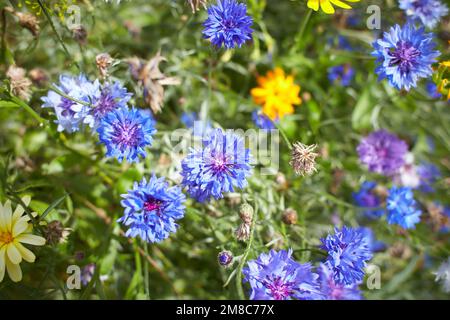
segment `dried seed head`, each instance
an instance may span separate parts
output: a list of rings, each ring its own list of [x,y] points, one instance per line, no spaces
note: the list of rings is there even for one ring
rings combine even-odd
[[[306,175],[310,175],[317,171],[315,167],[315,158],[319,155],[313,151],[316,149],[316,145],[308,145],[310,146],[305,145],[300,142],[297,142],[293,144],[292,157],[290,163],[296,173],[296,174],[304,176]]]
[[[72,37],[81,45],[86,45],[87,43],[87,38],[88,34],[86,29],[81,25],[77,25],[77,26],[71,29],[72,33]]]
[[[204,6],[202,7],[206,8],[207,0],[187,0],[187,1],[190,5],[192,9],[193,13],[200,10],[200,6]]]
[[[298,220],[298,216],[296,210],[295,210],[292,208],[288,208],[283,212],[282,216],[282,220],[285,224],[290,225],[296,224]]]
[[[248,241],[250,237],[251,226],[250,224],[242,223],[241,224],[237,229],[235,233],[236,237],[238,241]]]
[[[67,237],[68,237],[70,233],[70,229],[66,228],[65,229],[63,225],[60,221],[54,220],[56,221],[52,221],[45,227],[44,231],[44,235],[48,243],[52,245],[55,245],[59,243],[63,243],[67,241]]]
[[[109,54],[107,53],[101,53],[96,56],[96,64],[101,77],[104,79],[108,77],[108,68],[112,65],[113,61],[113,60]]]
[[[48,82],[49,78],[49,77],[45,70],[44,70],[40,68],[35,68],[29,71],[29,75],[33,83],[34,83],[38,86],[43,86]]]
[[[253,217],[253,208],[247,203],[245,203],[241,205],[239,209],[239,213],[240,217],[244,224],[246,224],[251,225]]]
[[[218,263],[222,266],[226,268],[231,266],[233,260],[233,256],[232,252],[225,250],[223,251],[221,251],[218,255]]]
[[[26,73],[25,69],[21,68],[11,65],[8,69],[6,74],[9,79],[12,93],[20,98],[25,101],[29,100],[31,96],[31,87],[32,83],[30,79],[26,77]]]
[[[19,23],[22,27],[27,29],[36,37],[39,33],[40,30],[39,21],[35,16],[29,13],[15,12],[14,13],[19,20]]]

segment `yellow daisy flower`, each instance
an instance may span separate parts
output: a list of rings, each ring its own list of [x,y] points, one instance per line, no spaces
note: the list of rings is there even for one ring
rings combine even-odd
[[[263,109],[263,113],[273,120],[281,118],[287,114],[291,114],[295,111],[293,105],[297,105],[301,103],[301,100],[299,96],[300,90],[300,86],[295,84],[293,76],[291,75],[286,76],[284,71],[280,68],[276,68],[272,71],[270,71],[264,76],[258,77],[257,81],[259,86],[251,90],[251,94],[256,104],[262,105]]]
[[[17,282],[22,281],[22,272],[19,264],[24,260],[30,263],[35,262],[35,255],[21,243],[39,246],[45,245],[45,238],[31,234],[33,226],[29,223],[30,219],[28,215],[24,215],[24,208],[18,204],[13,214],[11,206],[11,202],[7,201],[3,206],[0,202],[0,282],[2,282],[5,274],[5,269],[12,281]],[[27,206],[30,202],[30,197],[24,197],[22,200]]]
[[[353,8],[349,5],[344,2],[358,2],[361,0],[342,0],[344,1],[336,0],[308,0],[307,5],[309,8],[315,11],[318,11],[319,7],[327,14],[334,14],[335,10],[333,6],[334,5],[341,8],[348,9],[349,9]]]

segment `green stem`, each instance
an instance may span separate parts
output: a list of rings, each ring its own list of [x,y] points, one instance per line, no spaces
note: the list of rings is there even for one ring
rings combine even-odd
[[[288,138],[286,134],[279,124],[271,119],[272,122],[275,126],[280,132],[289,149],[292,150],[292,144]]]
[[[145,260],[144,269],[144,274],[145,290],[146,296],[148,300],[150,300],[150,296],[149,279],[149,263],[146,258]],[[149,256],[148,249],[148,244],[144,241],[143,243],[144,247],[144,251],[146,256]]]
[[[307,25],[312,15],[313,10],[309,9],[304,19],[300,29],[295,40],[295,44],[291,51],[295,51],[300,49],[301,41],[305,32]]]
[[[55,86],[53,85],[51,85],[49,86],[50,90],[51,90],[55,92],[61,96],[68,99],[80,104],[87,106],[91,106],[91,104],[87,102],[79,100],[75,98],[69,96]]]
[[[254,233],[258,212],[258,208],[256,199],[254,197],[255,204],[254,213],[251,226],[250,237],[243,255],[242,256],[239,264],[237,273],[236,278],[236,284],[238,291],[239,299],[244,300],[245,300],[245,297],[242,282],[242,271],[248,255],[250,252],[254,238]]]
[[[43,4],[41,0],[37,0],[38,3],[44,13],[44,14],[49,22],[50,25],[52,29],[55,34],[57,39],[60,43],[66,55],[69,59],[69,60],[73,60],[73,62],[79,71],[80,69],[81,71],[80,67],[76,61],[72,59],[72,58],[64,42],[61,37],[57,31],[55,26],[52,20],[50,15],[47,10]]]
[[[41,117],[27,104],[20,99],[14,96],[11,96],[11,100],[15,103],[23,108],[34,118],[42,125],[46,124],[46,120]]]

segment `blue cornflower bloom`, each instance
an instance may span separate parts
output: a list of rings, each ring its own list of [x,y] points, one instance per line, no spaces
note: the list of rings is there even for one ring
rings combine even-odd
[[[309,263],[301,264],[292,259],[292,250],[287,251],[283,250],[278,251],[272,250],[267,254],[263,253],[255,260],[248,261],[247,267],[242,270],[244,277],[243,282],[248,282],[251,288],[250,295],[250,299],[255,300],[288,300],[293,299],[310,300],[322,298],[317,280],[319,276],[312,272],[312,268]]]
[[[424,27],[416,28],[413,24],[409,23],[401,27],[398,25],[391,27],[389,32],[385,32],[383,39],[379,39],[373,43],[374,49],[372,55],[376,57],[378,65],[374,71],[379,75],[379,80],[387,78],[392,86],[398,89],[405,89],[409,91],[412,87],[416,87],[417,81],[421,78],[426,78],[432,75],[432,70],[431,66],[436,60],[435,58],[441,54],[433,49],[437,46],[433,40],[433,33],[425,33]]]
[[[372,253],[369,246],[368,240],[360,230],[344,226],[341,231],[336,227],[334,235],[329,234],[326,238],[322,238],[322,249],[327,250],[328,256],[326,263],[332,269],[334,281],[339,284],[351,285],[362,281],[364,274],[364,269],[366,265],[366,261],[372,259]]]
[[[321,293],[323,294],[323,299],[328,300],[361,300],[362,296],[357,283],[347,285],[336,283],[333,276],[333,272],[327,264],[321,263],[318,269],[319,280]]]
[[[192,128],[194,125],[195,121],[198,121],[198,114],[195,112],[183,112],[180,118],[181,122],[188,128]]]
[[[337,65],[339,66],[335,66],[328,68],[328,79],[332,82],[337,82],[344,86],[349,86],[354,77],[354,70],[348,65]]]
[[[208,131],[212,129],[211,122],[208,120],[201,120],[199,116],[196,112],[184,112],[181,117],[180,119],[181,121],[187,128],[192,129],[193,135],[196,137],[201,137],[207,133]]]
[[[433,82],[431,80],[426,82],[426,90],[429,96],[434,99],[440,99],[442,96],[442,94],[438,92],[437,85]]]
[[[106,114],[101,120],[97,130],[100,142],[106,146],[107,150],[106,156],[111,157],[116,157],[121,163],[124,158],[129,162],[138,162],[140,156],[145,157],[146,153],[144,148],[152,143],[152,136],[156,131],[155,127],[155,122],[150,112],[139,109],[133,107],[130,109],[126,107],[122,107]]]
[[[251,175],[252,168],[250,164],[251,157],[249,149],[245,147],[244,139],[230,131],[225,132],[221,129],[211,129],[203,137],[202,141],[203,149],[197,150],[192,148],[190,152],[182,162],[182,166],[183,186],[187,187],[189,194],[200,202],[206,201],[213,197],[217,199],[223,198],[223,193],[234,191],[235,187],[242,189],[247,185],[246,178]]]
[[[441,176],[441,172],[439,168],[435,165],[431,163],[425,163],[425,162],[420,164],[417,168],[417,172],[420,178],[420,183],[419,188],[422,192],[429,193],[433,192],[435,191],[433,185]]]
[[[397,224],[406,229],[415,228],[415,224],[420,221],[421,211],[417,207],[416,201],[415,201],[412,189],[407,187],[399,187],[394,186],[390,190],[386,201],[388,214],[387,215],[387,220],[389,224]]]
[[[217,5],[213,5],[208,8],[208,17],[203,26],[205,27],[203,31],[204,38],[209,39],[215,47],[223,47],[229,49],[240,47],[247,41],[252,39],[252,34],[253,30],[251,28],[253,21],[251,17],[247,15],[247,8],[245,4],[237,2],[236,0],[218,0]]]
[[[55,92],[50,90],[46,96],[41,98],[44,103],[41,107],[46,107],[53,108],[57,118],[56,122],[58,125],[57,131],[66,131],[69,133],[79,131],[84,120],[84,116],[80,116],[79,111],[90,107],[83,104],[75,102],[72,100],[62,96]],[[89,81],[84,74],[81,74],[76,77],[61,75],[59,79],[59,84],[54,84],[54,86],[68,96],[82,102],[89,103],[100,95],[100,85],[98,81],[92,82]]]
[[[252,119],[256,126],[261,129],[266,130],[271,130],[276,128],[276,127],[270,118],[265,115],[265,114],[258,110],[254,110],[252,113]]]
[[[102,86],[99,94],[92,102],[92,107],[78,111],[81,113],[85,113],[84,119],[84,123],[95,129],[99,126],[100,122],[105,115],[110,112],[127,106],[128,101],[132,98],[132,94],[128,92],[126,88],[122,86],[120,82],[113,83],[108,83]]]
[[[438,0],[399,0],[399,7],[405,11],[406,15],[415,21],[420,21],[424,25],[429,28],[433,28],[437,25],[440,20],[440,18],[446,16],[448,13],[448,7]]]
[[[363,208],[367,208],[367,210],[362,210],[362,214],[366,217],[372,219],[377,219],[381,217],[384,213],[384,209],[378,209],[381,205],[381,200],[374,192],[375,186],[376,188],[376,183],[371,181],[366,181],[361,185],[361,189],[357,192],[352,193],[353,199],[356,205]]]
[[[384,242],[380,241],[377,240],[374,233],[372,229],[368,227],[359,227],[358,229],[363,235],[366,238],[369,245],[369,249],[373,252],[377,252],[382,251],[386,249],[386,246]]]
[[[176,232],[178,226],[175,222],[184,217],[184,213],[185,209],[184,204],[186,197],[178,186],[169,187],[164,177],[158,178],[154,174],[148,182],[145,178],[138,183],[134,183],[133,189],[129,190],[127,194],[122,195],[123,199],[120,204],[125,208],[124,215],[118,221],[129,227],[126,233],[127,237],[134,237],[138,236],[147,242],[160,242],[169,237],[170,233]]]

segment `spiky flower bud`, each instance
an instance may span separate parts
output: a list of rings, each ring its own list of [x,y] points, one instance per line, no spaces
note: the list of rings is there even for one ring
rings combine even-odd
[[[60,221],[54,220],[49,223],[49,224],[45,226],[44,231],[44,235],[48,243],[52,245],[55,245],[59,243],[63,243],[68,240],[67,239],[67,238],[70,233],[70,229],[64,227],[62,223]]]
[[[190,5],[192,9],[192,12],[195,13],[195,12],[200,10],[200,6],[204,6],[202,7],[206,8],[207,0],[187,0],[187,1]]]
[[[10,85],[12,93],[20,98],[25,101],[29,100],[31,96],[31,87],[32,83],[30,79],[26,77],[26,73],[25,69],[12,65],[8,69],[6,74],[10,81]]]
[[[245,203],[240,206],[239,213],[240,217],[244,224],[246,224],[251,225],[251,224],[253,217],[253,207],[247,203]]]
[[[101,77],[104,78],[108,77],[108,68],[112,65],[113,61],[113,60],[109,54],[107,53],[101,53],[96,56],[96,64]]]
[[[233,260],[233,256],[232,252],[225,250],[223,251],[221,251],[218,255],[218,262],[221,266],[226,267],[232,266],[231,265]]]
[[[250,224],[242,223],[240,225],[235,232],[236,238],[239,241],[248,241],[250,238],[251,229],[251,225]]]
[[[296,142],[293,146],[291,159],[290,164],[293,168],[296,174],[304,176],[306,175],[310,175],[317,171],[315,167],[315,159],[318,155],[318,153],[315,153],[316,145],[305,145],[300,142]]]
[[[298,220],[298,216],[296,210],[295,210],[292,208],[288,208],[283,212],[282,216],[282,220],[285,224],[290,225],[296,224]]]

